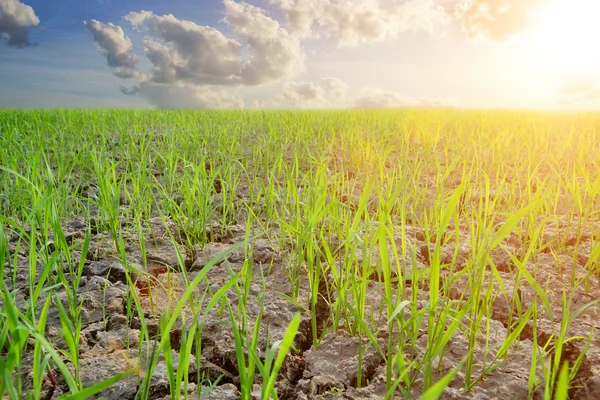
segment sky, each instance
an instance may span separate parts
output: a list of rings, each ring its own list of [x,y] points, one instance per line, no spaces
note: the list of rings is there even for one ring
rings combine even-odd
[[[113,107],[147,108],[349,108],[452,107],[506,109],[600,110],[600,55],[598,51],[600,2],[593,0],[246,0],[169,0],[0,0],[0,108]]]

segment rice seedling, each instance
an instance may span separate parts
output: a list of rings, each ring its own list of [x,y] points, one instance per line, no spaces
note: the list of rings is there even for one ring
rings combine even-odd
[[[595,390],[592,363],[598,355],[594,322],[600,297],[599,190],[597,115],[416,109],[397,111],[138,111],[92,110],[0,111],[0,398],[193,398],[235,396],[242,398],[325,398],[329,396],[432,399],[440,396],[530,398],[584,398]],[[331,345],[347,339],[333,351]]]

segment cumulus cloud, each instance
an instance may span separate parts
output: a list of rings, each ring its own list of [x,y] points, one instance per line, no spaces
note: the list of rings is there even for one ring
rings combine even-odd
[[[0,35],[4,37],[7,45],[13,47],[22,48],[36,44],[30,41],[29,36],[30,30],[39,24],[40,20],[35,13],[32,7],[22,3],[18,0],[0,0]]]
[[[294,107],[321,107],[325,102],[325,89],[319,85],[311,82],[286,82],[283,86],[283,98],[286,103]]]
[[[281,95],[268,102],[255,102],[254,107],[271,108],[348,108],[348,101],[347,97],[348,85],[342,81],[334,77],[325,77],[319,83],[311,82],[306,82],[288,81],[283,84]]]
[[[152,65],[152,71],[149,75],[127,70],[114,72],[118,76],[136,80],[139,84],[131,88],[122,87],[121,92],[128,95],[141,95],[154,105],[171,108],[239,108],[244,105],[240,98],[223,90],[227,87],[255,86],[288,78],[303,69],[304,55],[298,38],[292,35],[261,9],[243,2],[238,3],[231,0],[224,0],[225,14],[224,22],[237,34],[236,38],[227,37],[220,31],[214,28],[179,19],[172,15],[156,15],[150,11],[132,12],[124,17],[136,29],[146,34],[144,41],[144,53]]]
[[[542,4],[548,0],[463,0],[456,5],[455,12],[456,17],[462,21],[462,29],[471,37],[484,36],[494,40],[503,41],[527,28],[532,13]]]
[[[190,108],[213,109],[243,108],[243,102],[240,98],[223,90],[211,90],[202,86],[187,85],[179,83],[175,84],[158,84],[150,81],[142,82],[135,90],[147,99],[149,103],[161,108],[169,108],[186,109]]]
[[[151,71],[144,73],[139,70],[131,41],[118,26],[93,20],[86,24],[98,47],[106,53],[108,63],[116,76],[133,81],[131,86],[124,85],[119,88],[124,95],[144,97],[150,104],[167,108],[243,108],[242,99],[228,91],[241,87],[254,86],[288,79],[304,69],[304,55],[300,40],[310,35],[321,35],[333,38],[343,47],[391,37],[408,30],[433,32],[438,26],[446,24],[451,14],[433,0],[304,0],[269,0],[279,5],[287,24],[285,28],[262,9],[244,2],[222,0],[225,9],[223,22],[229,26],[235,36],[227,36],[217,29],[167,15],[157,15],[149,11],[131,12],[124,17],[137,30],[144,33],[143,47],[145,56],[151,65]],[[372,88],[365,88],[356,95],[348,95],[348,85],[335,77],[327,77],[318,82],[287,81],[282,86],[282,92],[271,101],[253,103],[255,107],[338,108],[378,108],[423,105],[424,101]]]
[[[142,81],[147,79],[147,77],[143,74],[131,68],[123,68],[119,67],[114,69],[114,75],[120,78],[125,79],[132,79],[138,81]]]
[[[304,69],[304,55],[298,38],[293,36],[276,21],[266,16],[261,9],[243,2],[237,3],[232,0],[224,0],[226,11],[225,21],[232,27],[234,31],[246,38],[250,55],[244,63],[241,73],[241,81],[247,85],[255,85],[287,78]]]
[[[298,39],[293,37],[274,20],[264,14],[263,10],[248,4],[225,0],[224,3],[226,11],[225,22],[246,41],[245,46],[236,40],[225,36],[218,30],[210,27],[198,25],[190,21],[180,20],[171,15],[159,16],[147,11],[129,13],[125,18],[137,29],[144,30],[150,35],[143,44],[146,55],[153,65],[152,81],[156,83],[186,82],[201,85],[238,86],[257,85],[279,80],[288,77],[301,70],[303,65],[303,55]]]
[[[236,109],[243,108],[243,102],[238,96],[232,95],[224,90],[214,90],[200,86],[178,83],[172,84],[156,83],[146,80],[132,87],[120,86],[119,88],[122,94],[129,96],[141,96],[146,99],[149,103],[160,108],[179,109]]]
[[[125,95],[130,96],[136,95],[140,93],[140,86],[134,86],[130,88],[121,85],[120,87],[119,85],[120,92]]]
[[[362,90],[360,94],[351,100],[352,107],[359,108],[393,108],[408,107],[422,105],[419,100],[393,92],[381,90],[376,88],[367,87]]]
[[[134,12],[130,13],[125,17],[137,29],[145,29],[149,35],[144,41],[144,50],[147,57],[154,67],[151,78],[154,83],[171,83],[182,81],[204,85],[230,85],[236,83],[239,78],[240,65],[241,61],[240,54],[241,45],[233,39],[226,38],[222,33],[213,28],[198,25],[190,21],[179,20],[172,15],[158,16],[150,12],[143,11],[138,13]]]
[[[134,68],[137,62],[137,58],[133,53],[133,47],[132,42],[129,37],[125,36],[122,28],[111,23],[103,23],[95,20],[88,21],[84,21],[84,25],[88,31],[92,34],[94,41],[98,47],[104,51],[106,55],[108,65],[112,67],[130,68]],[[116,71],[124,75],[127,70],[122,70]]]
[[[131,41],[118,26],[92,21],[85,26],[91,31],[98,46],[106,52],[109,65],[115,68],[114,74],[119,77],[137,82],[131,89],[125,86],[119,88],[124,95],[140,95],[159,107],[179,108],[183,107],[206,108],[237,108],[243,106],[242,99],[223,90],[227,87],[255,86],[287,78],[304,69],[304,55],[298,38],[292,35],[261,9],[243,2],[238,3],[232,0],[224,0],[225,13],[224,22],[230,26],[237,38],[228,37],[215,28],[199,25],[191,21],[179,19],[172,15],[157,15],[149,11],[131,12],[124,17],[136,29],[145,34],[143,45],[145,56],[152,65],[152,71],[147,75],[135,69],[137,61],[132,51]]]
[[[455,104],[455,100],[445,99],[418,98],[407,96],[394,92],[371,87],[364,87],[358,93],[353,95],[348,93],[348,85],[339,79],[332,77],[326,77],[318,83],[312,82],[302,82],[288,81],[283,84],[281,95],[270,101],[254,101],[252,105],[253,108],[334,108],[391,108],[414,107],[450,107]]]
[[[395,108],[418,107],[428,107],[441,108],[456,107],[457,103],[457,98],[441,98],[415,97],[409,96],[395,92],[372,87],[365,87],[355,96],[348,99],[348,107],[357,108]]]
[[[340,98],[346,95],[348,89],[348,85],[342,81],[334,77],[327,77],[323,79],[323,86],[326,91],[336,97]]]
[[[149,32],[162,38],[163,43],[146,37],[144,47],[147,58],[154,66],[153,72],[147,76],[136,69],[137,59],[133,52],[132,42],[124,33],[121,27],[109,23],[105,24],[94,20],[85,23],[86,28],[92,33],[97,46],[106,53],[108,65],[114,68],[114,74],[120,78],[132,80],[137,83],[131,87],[119,86],[121,94],[131,96],[141,96],[151,104],[161,108],[204,108],[215,109],[244,107],[241,99],[222,90],[213,90],[209,84],[226,83],[227,72],[218,70],[227,67],[228,60],[216,59],[228,45],[238,52],[239,48],[235,41],[225,38],[217,31],[211,28],[198,26],[188,21],[180,21],[172,16],[158,17],[148,12],[130,13],[127,17],[135,27],[145,23]],[[196,47],[198,39],[203,49],[209,49],[208,53],[203,53]],[[240,66],[235,53],[232,57],[236,66]],[[222,80],[214,80],[220,74]],[[231,73],[238,70],[234,68]]]
[[[412,31],[424,31],[430,33],[449,24],[451,17],[447,11],[433,0],[349,0],[345,1],[333,0],[269,0],[270,3],[276,5],[280,10],[293,33],[301,38],[323,36],[334,39],[341,46],[354,46],[364,43],[383,40],[389,37],[395,37],[400,33]]]

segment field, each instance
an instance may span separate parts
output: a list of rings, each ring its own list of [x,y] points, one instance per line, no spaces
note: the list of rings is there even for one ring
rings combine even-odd
[[[568,114],[415,109],[379,111],[122,111],[104,110],[0,111],[0,398],[217,399],[379,399],[383,398],[464,399],[600,399],[600,304],[600,114]]]

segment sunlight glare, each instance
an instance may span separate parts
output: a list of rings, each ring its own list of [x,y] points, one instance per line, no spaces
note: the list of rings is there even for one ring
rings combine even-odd
[[[600,38],[600,25],[598,21],[600,14],[600,2],[593,0],[551,0],[547,6],[540,9],[535,18],[532,36],[535,54],[544,62],[546,67],[551,68],[557,73],[574,72],[584,70],[589,70],[600,65],[600,53],[596,49],[597,43]]]

